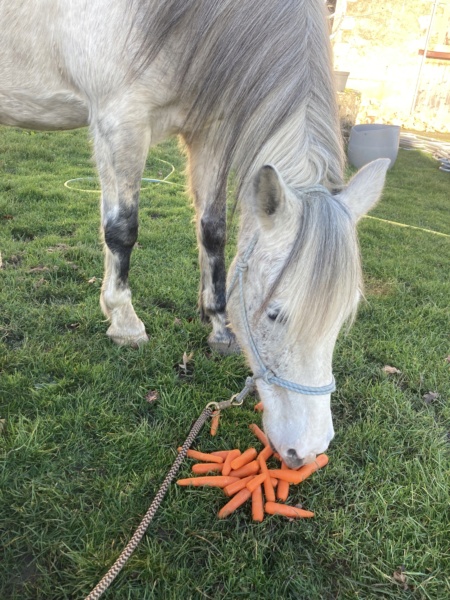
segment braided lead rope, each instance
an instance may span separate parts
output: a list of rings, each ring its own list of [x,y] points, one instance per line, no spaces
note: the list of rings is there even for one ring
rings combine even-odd
[[[114,564],[102,579],[84,600],[97,600],[106,591],[122,569],[138,545],[145,533],[164,497],[171,483],[178,471],[190,447],[204,424],[211,415],[213,411],[209,404],[203,411],[192,427],[190,432],[179,453],[149,508],[131,539]],[[217,403],[220,405],[225,403]]]
[[[258,235],[255,235],[241,260],[237,261],[236,268],[227,297],[227,301],[237,282],[239,279],[240,296],[245,328],[253,351],[262,371],[260,375],[247,378],[243,390],[227,401],[209,403],[194,424],[179,453],[150,506],[129,542],[116,561],[99,583],[84,600],[98,600],[110,586],[122,569],[140,542],[166,494],[171,483],[178,471],[190,447],[206,421],[210,418],[214,410],[222,410],[231,406],[241,405],[246,396],[254,390],[256,379],[263,378],[266,382],[275,384],[299,393],[310,395],[319,395],[335,391],[335,382],[333,377],[332,382],[326,386],[316,387],[304,386],[283,379],[276,376],[264,365],[250,331],[245,304],[243,281],[243,275],[248,267],[248,261],[258,241]],[[325,186],[317,185],[303,190],[304,194],[315,192],[329,193]]]

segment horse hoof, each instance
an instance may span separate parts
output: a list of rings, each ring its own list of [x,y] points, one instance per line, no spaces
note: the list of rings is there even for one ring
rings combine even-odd
[[[217,352],[222,355],[240,354],[241,350],[234,335],[230,333],[229,335],[225,336],[218,336],[211,333],[208,339],[208,344],[212,350]]]
[[[129,346],[133,348],[138,348],[143,345],[149,341],[149,339],[145,331],[136,335],[129,334],[127,335],[121,334],[117,332],[111,331],[111,326],[107,332],[107,336],[116,344],[120,346]]]

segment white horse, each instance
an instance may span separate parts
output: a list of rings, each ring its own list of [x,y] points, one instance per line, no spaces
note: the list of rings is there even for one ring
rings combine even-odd
[[[272,444],[291,468],[312,460],[326,449],[333,436],[330,395],[334,387],[331,357],[340,326],[354,314],[362,286],[355,223],[379,199],[389,161],[381,160],[366,167],[345,187],[343,181],[343,154],[334,92],[328,34],[323,0],[89,0],[3,0],[0,4],[0,122],[7,125],[39,129],[90,127],[102,189],[101,218],[105,244],[105,269],[100,307],[111,322],[107,335],[117,343],[137,345],[148,340],[144,326],[133,309],[128,281],[130,256],[138,234],[138,200],[141,177],[149,147],[174,133],[182,137],[187,148],[190,185],[195,205],[201,276],[200,314],[213,325],[209,344],[222,351],[235,348],[235,335],[252,368],[264,406],[264,426]],[[235,173],[241,217],[238,254],[230,270],[228,307],[224,255],[226,217],[226,184],[231,169]]]

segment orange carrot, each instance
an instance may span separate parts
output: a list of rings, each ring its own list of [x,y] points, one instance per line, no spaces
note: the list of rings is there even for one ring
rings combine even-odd
[[[261,429],[255,424],[250,424],[249,427],[252,432],[259,440],[264,446],[268,446],[270,445],[267,437]]]
[[[246,485],[247,489],[253,493],[254,490],[263,483],[267,476],[267,473],[262,473],[252,478]]]
[[[301,482],[301,476],[298,471],[292,470],[290,469],[285,471],[281,469],[269,469],[269,475],[271,478],[275,478],[281,481],[282,480],[287,481],[291,484],[297,484]]]
[[[275,502],[275,495],[274,488],[272,484],[270,476],[268,474],[268,470],[266,462],[263,456],[259,456],[258,459],[262,473],[266,474],[266,477],[263,483],[264,489],[264,494],[267,501]]]
[[[253,461],[236,470],[232,470],[229,474],[232,476],[239,477],[245,477],[251,474],[255,475],[259,472],[260,468],[259,464],[257,461]]]
[[[262,486],[258,485],[253,491],[251,495],[252,503],[252,517],[253,521],[262,522],[264,518],[263,495],[262,490]]]
[[[223,467],[222,474],[226,476],[230,474],[231,470],[231,462],[241,454],[240,450],[236,449],[235,449],[231,451],[230,452],[225,459]]]
[[[277,499],[282,501],[285,502],[289,494],[289,487],[290,485],[288,481],[282,480],[278,484],[276,493]],[[287,470],[289,469],[286,464],[282,462],[281,470]]]
[[[238,478],[227,476],[207,476],[203,477],[197,477],[177,480],[177,484],[181,486],[196,486],[194,487],[203,486],[218,487],[223,488],[232,483],[239,480]]]
[[[222,457],[211,454],[205,453],[191,449],[189,449],[186,456],[190,458],[205,462],[212,462],[220,464],[224,462],[224,460]],[[181,446],[178,449],[179,453],[181,450]]]
[[[220,413],[220,411],[215,411],[212,416],[211,423],[210,435],[214,437],[217,433],[219,425]]]
[[[217,516],[222,519],[228,516],[251,497],[251,493],[248,489],[244,487],[244,488],[234,495],[228,503],[222,507]]]
[[[328,462],[328,457],[324,454],[320,454],[313,463],[303,466],[298,471],[277,469],[269,470],[270,476],[278,479],[287,481],[294,484],[299,484],[320,468],[324,467]]]
[[[262,412],[264,410],[262,402],[258,402],[254,407],[254,410],[258,412]]]
[[[245,487],[248,482],[255,478],[254,474],[243,478],[241,478],[237,481],[223,488],[224,493],[228,496],[232,496],[238,492]]]
[[[284,504],[269,501],[265,503],[264,509],[267,514],[276,515],[282,515],[291,518],[309,518],[314,517],[314,512],[305,510]]]
[[[231,462],[231,470],[237,470],[249,463],[255,459],[258,453],[255,448],[249,448],[242,454]]]
[[[258,456],[263,456],[266,461],[273,455],[273,451],[271,447],[270,446],[266,446],[259,454]]]
[[[279,480],[272,477],[270,477],[271,482],[274,489],[276,489],[277,486],[279,482]]]
[[[206,474],[210,472],[217,472],[222,473],[223,464],[211,463],[197,463],[192,466],[192,472],[198,475],[202,475]]]
[[[210,453],[214,456],[218,456],[225,460],[225,459],[231,450],[226,450],[222,451],[214,451]]]

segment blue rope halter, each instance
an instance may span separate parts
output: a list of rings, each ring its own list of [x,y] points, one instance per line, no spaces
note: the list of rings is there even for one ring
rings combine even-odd
[[[246,382],[246,387],[252,384],[258,379],[262,379],[269,384],[273,384],[278,386],[300,394],[316,396],[328,394],[334,392],[336,388],[334,376],[328,385],[320,386],[306,386],[286,380],[277,376],[269,369],[265,365],[258,351],[250,329],[245,302],[244,291],[244,274],[248,267],[248,262],[253,252],[258,241],[257,233],[253,238],[242,258],[237,260],[233,277],[227,296],[228,300],[238,280],[239,284],[239,290],[242,315],[246,333],[254,356],[259,364],[260,374],[252,376],[251,381]]]

